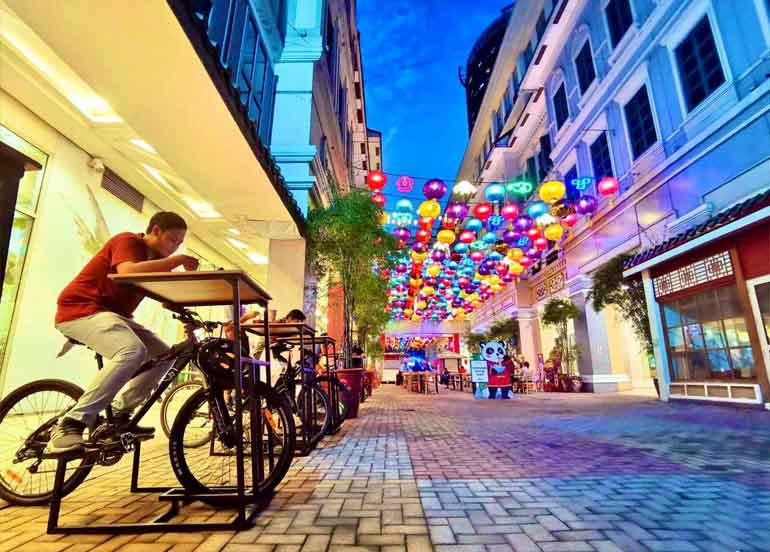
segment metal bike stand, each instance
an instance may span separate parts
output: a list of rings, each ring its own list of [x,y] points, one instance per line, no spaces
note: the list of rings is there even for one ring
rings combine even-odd
[[[323,335],[317,339],[319,344],[324,347],[324,355],[326,359],[326,374],[328,382],[328,390],[332,412],[332,418],[329,430],[327,432],[328,435],[336,434],[340,429],[343,420],[339,418],[339,391],[337,386],[336,369],[335,363],[337,354],[336,349],[336,341],[331,337],[327,335]],[[328,353],[331,347],[332,353]]]
[[[251,447],[251,487],[246,487],[243,439],[236,440],[236,486],[213,487],[209,493],[192,493],[183,488],[169,487],[139,487],[139,474],[141,459],[141,440],[134,443],[130,489],[131,493],[162,493],[158,500],[171,503],[167,511],[146,522],[79,525],[60,525],[59,521],[68,462],[86,457],[93,451],[44,455],[43,459],[56,459],[57,464],[47,526],[48,534],[133,534],[153,532],[187,532],[247,529],[254,526],[254,521],[259,512],[269,505],[272,497],[260,493],[257,483],[264,479],[263,423],[261,401],[251,400],[249,404]],[[264,309],[263,330],[266,340],[270,338],[267,309],[270,296],[241,271],[212,271],[202,272],[143,273],[110,276],[118,284],[134,286],[147,296],[163,303],[182,308],[204,306],[231,305],[233,309],[235,364],[242,369],[233,371],[235,399],[235,422],[237,435],[243,435],[243,400],[244,382],[249,396],[256,397],[255,384],[260,379],[260,368],[266,367],[268,385],[270,380],[269,350],[265,362],[241,356],[241,338],[240,307],[242,303],[258,304]],[[216,499],[238,510],[229,521],[185,523],[171,521],[181,513],[180,506],[208,499]],[[268,441],[269,466],[274,466],[272,438]],[[248,377],[244,379],[244,366],[247,366]]]
[[[275,322],[270,324],[271,333],[276,342],[299,347],[300,351],[299,363],[301,374],[302,385],[307,391],[304,395],[304,408],[299,408],[300,412],[306,412],[305,419],[300,415],[301,423],[297,431],[297,448],[294,456],[307,456],[315,447],[318,441],[313,441],[311,424],[316,420],[317,408],[310,391],[313,381],[312,372],[306,371],[305,366],[307,358],[305,345],[309,342],[314,352],[316,343],[315,329],[304,323]],[[259,330],[246,330],[252,333],[260,334]],[[289,392],[296,394],[296,390],[292,387]]]

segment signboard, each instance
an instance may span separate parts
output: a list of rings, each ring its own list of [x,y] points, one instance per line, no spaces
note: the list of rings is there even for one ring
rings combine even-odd
[[[487,361],[483,360],[471,360],[471,381],[474,383],[482,383],[486,384],[488,381],[488,372]]]
[[[547,267],[533,278],[530,282],[534,293],[534,301],[539,302],[549,297],[562,290],[566,285],[566,259],[562,258]]]

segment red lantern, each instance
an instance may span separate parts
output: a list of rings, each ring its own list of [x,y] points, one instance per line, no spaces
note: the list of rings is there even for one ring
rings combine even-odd
[[[524,256],[518,261],[521,266],[526,267],[524,268],[531,266],[532,262],[531,258]]]
[[[484,259],[484,253],[480,251],[476,250],[470,252],[469,257],[475,262],[479,262]]]
[[[480,203],[475,206],[473,210],[473,214],[481,221],[485,221],[491,216],[493,212],[493,208],[491,204],[487,203]]]
[[[367,175],[367,184],[370,190],[374,191],[378,191],[383,189],[387,181],[386,177],[382,171],[376,170],[370,171]]]
[[[518,205],[511,203],[507,203],[501,208],[500,213],[503,218],[508,221],[511,221],[515,219],[519,216],[520,212]]]
[[[469,244],[475,241],[475,234],[468,230],[462,231],[459,237],[459,241],[464,244]]]
[[[501,276],[507,273],[508,271],[508,267],[509,266],[504,263],[498,263],[495,268],[496,272]]]
[[[571,228],[575,226],[578,222],[578,218],[577,214],[573,213],[569,213],[561,218],[561,223],[565,226]]]
[[[385,196],[376,190],[372,195],[371,198],[374,203],[381,208],[385,207],[386,200]]]
[[[548,247],[548,241],[545,237],[541,237],[536,239],[535,239],[533,243],[535,248],[540,251],[545,251]]]
[[[538,227],[534,227],[526,231],[527,238],[528,237],[533,241],[541,237],[541,231]]]
[[[611,196],[615,194],[619,191],[619,183],[616,177],[605,177],[597,184],[597,189],[600,195],[607,197]]]
[[[421,229],[427,230],[431,230],[434,222],[434,219],[433,219],[429,217],[420,217],[418,221],[418,224]]]
[[[426,243],[430,241],[432,235],[430,231],[425,229],[421,229],[417,231],[416,236],[417,241],[424,243]]]

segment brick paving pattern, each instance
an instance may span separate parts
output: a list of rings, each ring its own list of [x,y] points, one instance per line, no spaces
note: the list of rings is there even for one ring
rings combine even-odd
[[[624,396],[534,394],[509,401],[475,401],[467,394],[448,392],[426,398],[386,386],[362,406],[361,418],[347,423],[339,434],[326,438],[310,456],[297,459],[268,509],[263,512],[254,528],[240,533],[158,533],[123,536],[45,535],[47,509],[0,506],[0,550],[56,551],[124,550],[135,551],[395,552],[610,551],[770,551],[770,413],[705,405],[671,404]],[[165,508],[153,494],[129,494],[126,487],[131,460],[125,459],[112,468],[96,468],[84,485],[64,501],[64,522],[113,523],[148,519]],[[142,485],[173,484],[165,439],[158,437],[143,453]],[[183,509],[184,518],[192,521],[226,518],[230,512],[216,512],[200,504]]]

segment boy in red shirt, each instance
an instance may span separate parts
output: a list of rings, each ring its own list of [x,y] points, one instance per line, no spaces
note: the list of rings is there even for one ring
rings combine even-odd
[[[145,295],[132,288],[115,284],[107,275],[147,272],[168,272],[182,265],[187,270],[197,270],[198,260],[186,255],[173,255],[185,239],[187,225],[183,218],[173,212],[159,212],[150,219],[146,234],[122,233],[112,237],[60,294],[57,303],[56,328],[67,337],[79,341],[104,357],[105,363],[76,404],[59,422],[52,434],[48,447],[48,452],[62,452],[79,449],[84,446],[83,433],[86,427],[93,429],[99,413],[112,403],[118,425],[127,423],[133,409],[147,399],[168,368],[168,363],[159,363],[133,379],[133,376],[144,363],[166,352],[169,347],[152,332],[133,320],[133,313]],[[152,433],[154,429],[133,427],[134,433]]]

